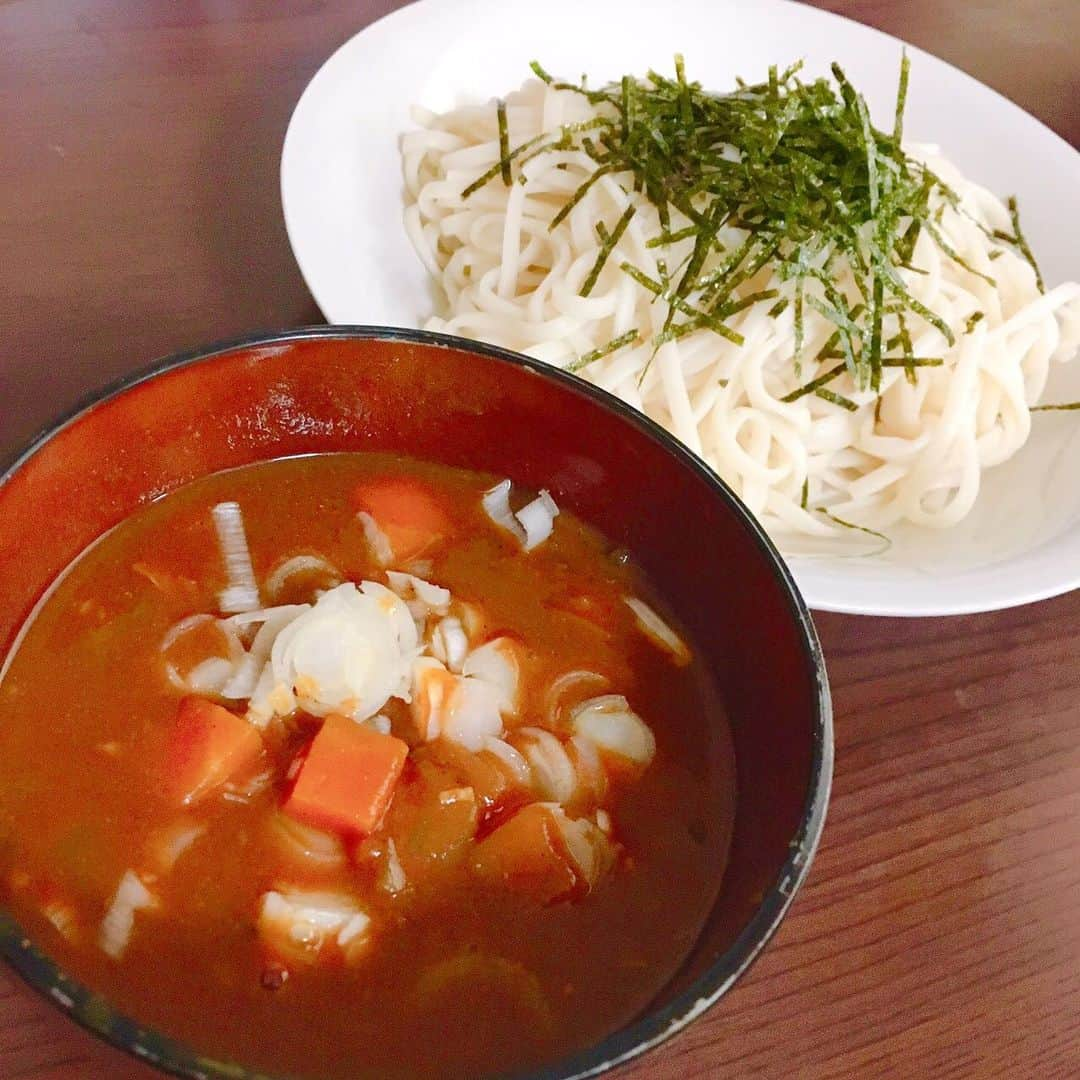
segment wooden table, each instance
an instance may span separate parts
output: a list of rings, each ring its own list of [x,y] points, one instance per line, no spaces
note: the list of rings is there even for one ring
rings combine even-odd
[[[821,616],[819,625],[830,667],[836,712],[836,776],[829,824],[809,880],[776,939],[746,980],[707,1017],[622,1076],[674,1078],[756,1075],[771,1077],[1074,1077],[1080,1075],[1080,592],[1033,607],[961,619],[902,621]],[[321,321],[292,261],[281,220],[276,177],[287,117],[306,82],[334,47],[393,5],[391,0],[181,3],[170,0],[25,0],[0,5],[0,454],[91,388],[160,354],[247,331]],[[908,38],[1002,91],[1080,146],[1080,2],[1069,0],[830,0],[823,5]],[[150,1071],[86,1036],[0,967],[0,1077],[148,1079]]]

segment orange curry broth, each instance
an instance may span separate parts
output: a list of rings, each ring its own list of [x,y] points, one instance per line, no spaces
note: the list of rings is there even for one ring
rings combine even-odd
[[[68,971],[129,1015],[208,1054],[274,1073],[315,1077],[412,1076],[457,1077],[529,1067],[589,1046],[642,1012],[686,957],[720,886],[734,810],[734,775],[726,724],[714,688],[695,662],[680,670],[639,632],[621,597],[636,594],[663,610],[631,565],[615,556],[600,536],[564,511],[547,543],[527,555],[483,515],[479,496],[496,478],[385,455],[340,454],[279,460],[202,478],[142,509],[88,549],[60,581],[25,633],[0,687],[0,897],[28,932]],[[360,480],[385,475],[415,476],[433,487],[451,510],[452,537],[424,554],[434,563],[429,578],[482,608],[488,634],[509,633],[528,646],[519,724],[542,722],[544,688],[561,673],[582,667],[604,673],[654,731],[659,750],[643,776],[608,802],[623,857],[586,898],[548,905],[474,880],[464,859],[441,861],[396,899],[379,891],[361,860],[328,871],[306,870],[284,854],[269,825],[281,798],[283,779],[245,805],[212,797],[185,811],[162,797],[162,733],[174,719],[180,694],[166,679],[158,646],[169,627],[192,612],[215,611],[224,576],[209,508],[225,499],[241,504],[258,581],[289,555],[317,551],[354,580],[379,579],[349,496]],[[285,880],[294,886],[350,890],[373,919],[372,941],[360,964],[295,967],[277,990],[262,985],[266,956],[255,929],[259,897]],[[97,945],[98,927],[125,870],[145,863],[155,832],[189,818],[207,830],[153,886],[161,907],[137,914],[130,945],[121,960],[111,960]],[[408,763],[394,801],[423,797],[415,758],[440,759],[431,743]],[[77,914],[72,942],[43,917],[43,906],[60,898]],[[297,746],[275,746],[279,774]]]

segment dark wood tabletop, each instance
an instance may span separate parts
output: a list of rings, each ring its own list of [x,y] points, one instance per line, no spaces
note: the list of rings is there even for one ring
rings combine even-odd
[[[974,617],[907,621],[822,615],[817,620],[829,665],[836,715],[836,775],[828,825],[809,879],[773,943],[739,986],[692,1028],[622,1072],[621,1077],[1060,1077],[1080,1077],[1080,592],[1034,606]],[[24,0],[0,3],[0,456],[88,391],[163,354],[245,332],[322,321],[292,261],[277,192],[279,152],[291,110],[310,76],[339,44],[394,5],[390,0],[207,0]],[[828,0],[821,5],[904,37],[998,89],[1080,147],[1080,1],[1065,0]],[[0,966],[0,1077],[146,1079],[156,1074],[85,1035]]]

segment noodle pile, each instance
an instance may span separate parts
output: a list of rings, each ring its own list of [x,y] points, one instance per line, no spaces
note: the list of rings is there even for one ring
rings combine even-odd
[[[847,370],[831,379],[824,397],[805,387],[837,367],[836,325],[811,304],[801,305],[802,341],[796,358],[794,282],[769,262],[738,286],[738,298],[763,293],[788,303],[752,302],[725,320],[741,345],[703,327],[658,344],[654,340],[669,324],[669,291],[658,295],[641,280],[665,281],[692,257],[692,237],[660,247],[648,242],[666,229],[655,206],[622,171],[599,176],[558,223],[554,218],[597,170],[596,159],[572,142],[517,159],[513,183],[497,173],[507,150],[568,125],[589,125],[607,106],[536,78],[506,99],[504,138],[496,105],[465,106],[441,116],[417,110],[419,128],[402,137],[407,233],[445,297],[445,307],[425,327],[501,345],[579,374],[663,424],[718,472],[787,551],[798,538],[854,539],[851,527],[880,533],[903,521],[938,528],[954,525],[970,511],[979,491],[981,471],[1011,458],[1024,444],[1052,365],[1071,359],[1080,343],[1080,283],[1062,284],[1044,294],[1032,263],[1011,239],[1009,210],[998,198],[963,176],[934,147],[905,144],[904,150],[957,193],[956,203],[936,193],[930,197],[938,241],[923,229],[900,276],[910,295],[952,330],[954,345],[925,317],[884,315],[883,338],[909,337],[914,364],[885,363],[877,391]],[[833,285],[852,308],[860,302],[860,286],[846,261],[829,264]],[[746,232],[727,224],[718,236],[728,250],[737,250]],[[587,284],[605,244],[612,248],[590,289]],[[622,224],[631,205],[635,209],[612,247],[612,224]],[[810,280],[806,293],[823,299],[821,283]]]

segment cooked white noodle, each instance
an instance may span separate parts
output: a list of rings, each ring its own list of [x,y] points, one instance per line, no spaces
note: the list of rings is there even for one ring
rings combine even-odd
[[[934,527],[952,526],[970,511],[980,488],[981,469],[1004,462],[1024,444],[1052,363],[1071,359],[1080,341],[1080,283],[1061,284],[1041,296],[1031,266],[1010,244],[992,241],[980,227],[1010,232],[1010,214],[999,199],[966,178],[931,146],[907,146],[960,196],[960,209],[942,205],[938,230],[970,267],[996,280],[993,286],[951,259],[923,229],[910,262],[926,273],[898,270],[912,296],[938,314],[955,334],[956,345],[912,312],[906,317],[917,358],[942,357],[943,366],[917,368],[914,386],[899,367],[884,368],[879,402],[845,372],[828,386],[859,406],[854,413],[811,393],[787,403],[781,399],[837,363],[814,360],[835,326],[807,306],[801,372],[794,366],[794,305],[773,317],[760,302],[729,318],[728,325],[746,340],[741,347],[700,328],[662,346],[651,364],[652,337],[663,328],[669,307],[619,268],[625,260],[658,281],[657,254],[676,267],[692,250],[692,237],[660,250],[645,243],[661,231],[656,209],[620,174],[603,175],[559,225],[549,230],[552,218],[597,166],[580,150],[541,152],[523,167],[525,182],[505,186],[498,177],[464,199],[461,192],[500,159],[495,107],[465,106],[441,116],[417,111],[418,129],[402,137],[407,233],[446,297],[441,311],[426,327],[493,342],[563,368],[635,328],[640,341],[587,364],[579,373],[665,425],[719,473],[789,551],[796,537],[855,538],[842,521],[881,531],[903,521]],[[596,113],[584,97],[532,80],[506,99],[511,148],[566,123],[587,120]],[[601,249],[596,224],[611,226],[631,201],[637,210],[587,298],[578,294]],[[791,299],[795,287],[767,266],[741,286],[740,295],[770,288]],[[854,278],[846,268],[835,284],[853,305],[859,298]],[[886,339],[898,332],[897,316],[889,314],[882,329]],[[730,228],[722,238],[731,250],[744,234]]]

